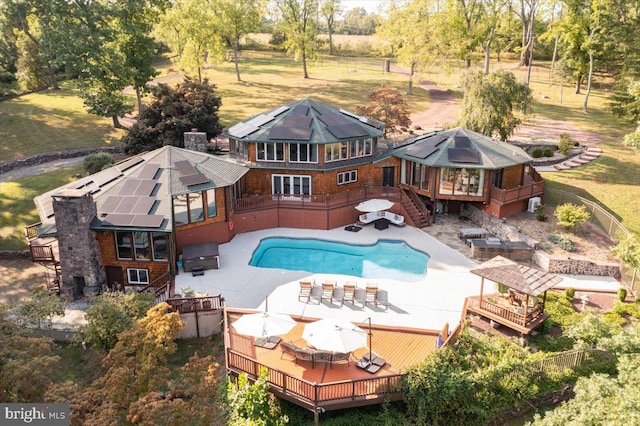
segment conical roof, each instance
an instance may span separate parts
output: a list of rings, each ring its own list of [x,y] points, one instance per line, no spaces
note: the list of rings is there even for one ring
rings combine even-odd
[[[562,277],[519,264],[511,260],[501,256],[497,256],[482,264],[477,268],[470,272],[492,281],[506,286],[522,293],[534,296],[538,296],[553,287],[561,281]]]

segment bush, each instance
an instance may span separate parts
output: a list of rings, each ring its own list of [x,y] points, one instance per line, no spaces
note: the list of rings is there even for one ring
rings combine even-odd
[[[545,148],[543,152],[543,155],[546,157],[553,157],[554,153],[553,149],[549,148]]]
[[[565,289],[565,294],[566,298],[570,301],[574,301],[573,300],[575,296],[575,290],[573,287],[569,287]]]
[[[555,235],[551,235],[547,239],[562,249],[566,251],[571,252],[575,251],[575,247],[572,241],[569,236],[565,235],[559,236]]]
[[[83,163],[83,167],[88,174],[93,174],[105,169],[106,168],[111,166],[115,162],[112,154],[106,153],[94,153],[96,154],[91,154],[84,158]]]
[[[624,302],[626,300],[627,294],[627,290],[624,288],[622,287],[618,289],[617,294],[618,298],[620,302]]]
[[[571,203],[566,203],[559,206],[555,209],[554,214],[558,220],[557,224],[568,229],[573,228],[579,224],[586,221],[590,218],[590,215],[583,204],[579,206]]]
[[[543,150],[539,148],[537,148],[532,151],[531,156],[534,158],[539,158],[543,156]]]
[[[575,142],[568,133],[561,133],[559,136],[558,149],[561,154],[566,155],[570,153],[573,148],[575,144]]]
[[[543,222],[548,220],[548,216],[545,213],[544,209],[544,205],[540,204],[536,207],[536,219]]]
[[[65,302],[58,296],[43,288],[36,288],[31,293],[29,298],[22,301],[18,304],[17,311],[17,321],[20,325],[28,327],[32,326],[39,328],[51,328],[52,324],[52,318],[55,316],[61,316],[65,314]]]

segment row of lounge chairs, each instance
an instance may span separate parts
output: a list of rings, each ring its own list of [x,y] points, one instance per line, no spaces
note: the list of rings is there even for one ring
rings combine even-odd
[[[386,303],[379,299],[378,294],[378,287],[377,283],[367,283],[365,288],[364,297],[359,299],[356,296],[358,288],[357,283],[352,281],[346,281],[342,287],[338,287],[335,280],[326,280],[321,284],[320,303],[325,300],[333,304],[334,301],[340,302],[341,306],[345,303],[350,303],[354,306],[357,301],[361,303],[363,307],[368,304],[375,306],[383,305],[386,309]],[[299,300],[309,304],[312,295],[313,288],[317,285],[312,281],[299,281],[300,287]]]
[[[299,347],[293,343],[289,342],[282,342],[280,345],[282,351],[281,358],[285,355],[292,357],[296,363],[300,360],[301,361],[311,362],[313,369],[316,363],[329,363],[331,368],[332,368],[334,362],[345,362],[349,363],[351,356],[351,352],[346,353],[326,351],[308,348]]]
[[[376,221],[381,219],[385,219],[395,225],[400,226],[405,226],[404,216],[387,211],[379,211],[377,212],[366,213],[359,216],[359,222],[363,224],[368,224]]]

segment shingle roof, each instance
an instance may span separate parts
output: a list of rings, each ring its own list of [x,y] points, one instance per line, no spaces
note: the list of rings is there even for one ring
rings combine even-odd
[[[55,189],[39,196],[34,199],[42,224],[40,234],[55,235],[55,220],[52,207],[52,196],[66,189],[75,189],[86,188],[91,189],[98,213],[91,225],[91,229],[127,229],[140,228],[147,230],[170,232],[172,228],[172,197],[192,192],[231,186],[250,170],[241,161],[171,146],[164,147],[129,158],[107,169],[87,177]],[[161,227],[149,228],[130,226],[115,226],[103,221],[109,211],[108,200],[122,196],[133,183],[146,181],[146,188],[132,194],[132,200],[147,199],[151,206],[144,214],[163,217]],[[188,185],[181,180],[182,174],[175,164],[182,161],[188,162],[198,174],[202,174],[201,183],[194,185]]]
[[[523,265],[518,264],[501,256],[497,256],[482,264],[477,268],[470,271],[475,274],[528,295],[537,296],[543,293],[562,281],[561,277]]]
[[[393,156],[433,167],[438,167],[461,168],[459,167],[496,170],[519,164],[527,164],[533,160],[525,151],[518,147],[463,128],[454,128],[448,130],[420,136],[407,140],[399,147],[394,150]],[[460,152],[459,146],[466,146],[461,150],[473,155],[470,160],[452,161],[454,151]]]
[[[370,119],[305,98],[296,102],[254,116],[231,127],[222,134],[223,136],[247,142],[285,142],[296,141],[313,144],[323,144],[365,138],[382,136],[385,124],[379,121]]]

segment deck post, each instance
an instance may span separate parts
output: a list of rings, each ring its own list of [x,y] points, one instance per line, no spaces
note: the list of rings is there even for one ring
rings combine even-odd
[[[526,327],[527,320],[528,310],[529,295],[527,293],[526,295],[524,307],[523,326]]]
[[[314,411],[314,426],[319,426],[319,413],[318,408],[315,408]]]

